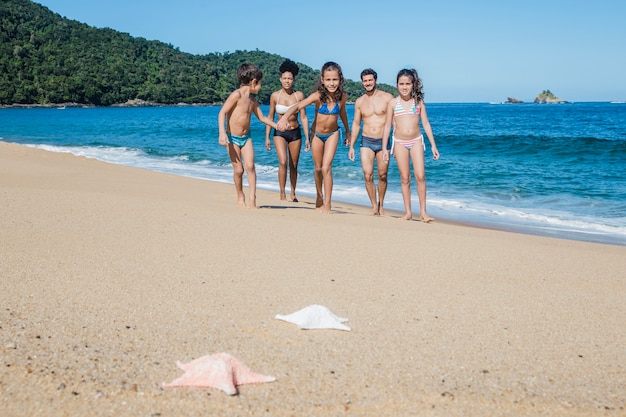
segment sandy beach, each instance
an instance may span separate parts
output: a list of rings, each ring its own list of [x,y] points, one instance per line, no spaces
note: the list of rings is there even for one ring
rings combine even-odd
[[[259,190],[256,210],[235,207],[234,186],[102,163],[98,161],[0,142],[0,393],[0,416],[485,416],[626,416],[626,247],[525,235],[437,222],[431,224],[367,215],[368,208],[335,203],[332,216],[317,213],[312,199],[301,198],[299,203],[279,201],[277,194]],[[162,388],[182,374],[175,364],[219,352],[228,352],[261,374],[276,376],[276,382],[241,386],[236,397],[212,388]],[[317,303],[346,318],[351,331],[307,330],[273,318]]]

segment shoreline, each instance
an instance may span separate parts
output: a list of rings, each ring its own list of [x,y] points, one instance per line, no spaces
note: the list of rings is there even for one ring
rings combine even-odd
[[[550,158],[543,162],[531,157],[530,162],[541,173],[542,167],[554,163],[559,174],[537,181],[528,176],[529,170],[520,171],[516,168],[514,152],[505,159],[490,154],[489,160],[507,162],[496,169],[482,169],[477,156],[463,161],[458,153],[472,152],[476,145],[472,142],[457,142],[459,137],[452,135],[446,160],[434,163],[428,161],[429,209],[434,218],[452,220],[481,227],[593,242],[626,245],[626,231],[623,219],[624,206],[618,197],[622,188],[617,171],[620,139],[601,125],[594,126],[593,146],[606,153],[606,158],[582,159],[581,164],[590,168],[581,170],[587,184],[594,183],[592,172],[607,172],[597,187],[588,190],[577,186],[578,176],[568,177],[569,164],[557,163],[558,158]],[[85,155],[106,161],[219,181],[232,181],[230,162],[213,139],[218,135],[214,119],[220,107],[168,107],[107,108],[81,109],[69,108],[65,111],[12,109],[2,112],[7,126],[2,135],[6,140],[48,149],[69,150],[78,155]],[[368,201],[358,164],[347,160],[345,150],[339,147],[333,168],[335,175],[334,199],[367,206]],[[441,116],[452,117],[455,123],[440,126],[444,135],[457,131],[456,123],[462,123],[467,112],[477,112],[486,123],[493,117],[511,113],[512,109],[483,104],[472,106],[452,105],[440,107]],[[267,153],[261,143],[255,152],[259,174],[265,189],[277,190],[276,174],[277,164],[272,151]],[[311,158],[303,154],[298,189],[314,193]],[[390,176],[386,205],[397,210],[402,206],[397,171]],[[542,113],[542,120],[553,114],[568,114],[588,111],[588,106],[580,105],[571,111],[528,109],[523,113]],[[604,103],[594,110],[618,121],[624,111]],[[473,172],[482,172],[485,178],[472,186],[471,176],[465,176],[458,167],[471,163]],[[560,132],[552,141],[538,141],[537,146],[545,146],[558,154]],[[563,133],[578,136],[576,143],[584,148],[585,132],[574,129]],[[261,140],[264,132],[255,126],[254,137]],[[181,117],[186,120],[184,130],[176,127]],[[167,120],[168,133],[156,127]],[[527,182],[527,187],[518,187],[516,181]],[[496,145],[500,141],[490,133],[489,137]],[[542,125],[549,137],[549,123]],[[512,175],[497,175],[499,169]],[[419,208],[413,192],[414,209]],[[86,128],[95,136],[83,134]],[[29,120],[37,120],[35,125],[29,126]],[[562,174],[566,182],[556,181]],[[146,119],[153,119],[153,123],[145,125]],[[132,120],[132,128],[123,120]],[[516,171],[521,177],[514,181]],[[602,188],[602,194],[593,190]]]
[[[369,215],[357,206],[336,202],[331,216],[316,213],[313,199],[302,197],[300,203],[280,202],[277,193],[258,190],[259,210],[236,208],[233,184],[225,184],[139,169],[0,142],[1,247],[0,336],[4,367],[0,368],[0,408],[10,415],[66,414],[73,415],[239,415],[482,416],[616,416],[624,414],[626,335],[622,329],[626,310],[626,247],[543,237],[438,222],[427,224]],[[214,389],[161,387],[182,374],[175,364],[222,351],[232,354],[259,373],[276,376],[277,382],[242,386],[235,398]],[[321,304],[345,318],[352,331],[303,330],[273,318],[277,314],[288,314],[312,304]]]
[[[92,104],[71,102],[36,104],[37,103],[25,104],[16,103],[10,104],[0,104],[0,109],[23,108],[89,108],[144,107],[209,107],[222,106],[224,103],[183,103],[185,102],[167,104],[163,103],[151,102],[139,99],[133,99],[123,103],[117,103],[107,106],[100,106]],[[548,102],[535,102],[531,101],[513,102],[501,101],[503,102],[485,101],[443,102],[433,102],[430,104],[483,104],[498,105],[513,104],[532,105],[555,104],[592,103],[601,103],[622,104],[626,103],[626,101],[612,100],[596,100],[594,101],[570,101]],[[353,105],[355,101],[348,101],[347,104]],[[269,103],[261,104],[267,106]]]
[[[586,242],[622,246],[626,246],[626,236],[607,233],[593,232],[586,232],[582,230],[574,230],[558,227],[550,227],[537,223],[523,224],[514,222],[492,221],[486,218],[477,217],[466,213],[437,213],[437,211],[446,211],[441,208],[436,208],[434,216],[437,222],[481,228],[491,230],[562,239]],[[364,213],[369,213],[369,205],[365,204],[366,197],[365,190],[363,185],[363,196],[350,199],[341,196],[333,198],[334,202],[362,209]],[[175,175],[223,184],[224,182],[211,179],[207,177],[186,174],[173,171],[161,170],[117,162],[110,162],[117,165],[149,170],[154,172]],[[401,202],[394,205],[388,202],[387,216],[401,217],[403,212],[398,206]],[[275,186],[259,185],[257,190],[264,190],[271,193],[279,193],[276,184],[272,182]],[[313,199],[315,195],[310,192],[301,192],[299,194]],[[25,146],[37,149],[43,149],[35,145],[24,145],[17,143],[18,146]],[[95,160],[102,161],[102,159],[95,156],[87,156]],[[417,203],[415,194],[412,195],[414,207]],[[59,153],[72,153],[68,151],[55,151]],[[414,212],[414,222],[417,218]],[[225,183],[232,186],[232,179],[230,183]]]
[[[0,105],[0,109],[21,108],[55,108],[59,109],[70,108],[99,108],[150,107],[191,107],[214,106],[221,106],[223,103],[179,103],[171,104],[151,102],[139,99],[135,99],[122,103],[118,103],[107,106],[100,106],[92,104],[80,103],[73,102],[57,103],[33,104],[20,104],[16,103],[8,105],[6,104]]]

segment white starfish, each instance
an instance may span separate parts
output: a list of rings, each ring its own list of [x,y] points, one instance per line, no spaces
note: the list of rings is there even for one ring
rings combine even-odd
[[[349,331],[352,329],[342,323],[347,322],[348,318],[341,318],[332,313],[328,308],[320,305],[311,305],[289,315],[276,315],[275,318],[281,320],[296,324],[302,329],[335,329]]]

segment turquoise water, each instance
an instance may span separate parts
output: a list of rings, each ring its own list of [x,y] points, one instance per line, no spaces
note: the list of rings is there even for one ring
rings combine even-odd
[[[565,238],[626,245],[626,104],[600,103],[573,103],[554,105],[519,104],[437,104],[428,104],[428,112],[441,156],[440,160],[434,161],[427,145],[426,169],[428,186],[428,211],[433,217],[486,227]],[[68,152],[109,162],[203,179],[232,183],[232,173],[227,153],[217,142],[217,107],[149,107],[135,108],[0,109],[0,140],[61,152]],[[340,145],[333,168],[335,183],[332,199],[370,206],[363,183],[360,161],[351,162],[347,157],[347,147]],[[264,126],[254,119],[252,127],[259,188],[278,191],[276,154],[264,149]],[[310,153],[302,152],[297,193],[314,196],[313,166]],[[397,166],[392,161],[385,205],[390,209],[403,210]],[[414,182],[412,192],[414,210],[419,208]],[[352,120],[352,106],[348,106],[348,116]],[[261,206],[273,202],[258,201]]]

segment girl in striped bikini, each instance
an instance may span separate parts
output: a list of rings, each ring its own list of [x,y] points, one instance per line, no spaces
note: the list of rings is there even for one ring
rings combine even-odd
[[[401,179],[401,187],[405,211],[403,219],[412,220],[410,183],[411,179],[410,164],[412,160],[420,207],[420,220],[427,223],[435,220],[426,213],[426,186],[424,157],[425,145],[420,126],[420,122],[429,140],[434,160],[438,159],[439,155],[423,99],[422,83],[415,69],[402,69],[397,76],[397,86],[399,94],[395,99],[390,100],[387,110],[385,127],[383,133],[383,160],[388,162],[390,153],[387,148],[392,125],[393,127],[392,144],[391,153],[395,155]]]

